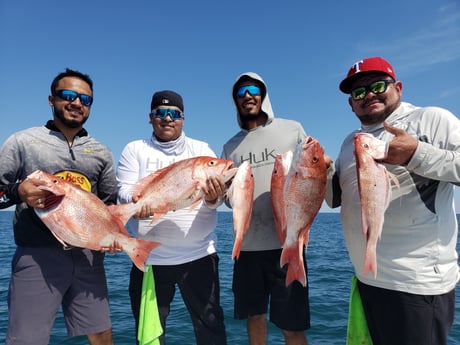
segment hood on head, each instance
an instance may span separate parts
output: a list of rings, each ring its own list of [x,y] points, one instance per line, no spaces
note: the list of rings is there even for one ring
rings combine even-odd
[[[269,97],[268,91],[266,85],[264,81],[257,73],[251,72],[247,72],[238,76],[232,88],[232,97],[237,113],[237,119],[239,127],[243,128],[240,114],[239,114],[237,105],[235,97],[235,88],[238,83],[243,80],[250,79],[257,81],[262,87],[263,98],[262,100],[261,111],[265,113],[268,119],[267,123],[271,121],[274,117],[274,114]]]

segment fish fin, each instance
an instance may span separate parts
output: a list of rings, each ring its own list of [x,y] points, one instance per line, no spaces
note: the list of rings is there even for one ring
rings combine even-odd
[[[301,254],[301,250],[303,250],[303,243],[297,241],[294,245],[290,246],[286,246],[283,248],[280,260],[280,266],[282,267],[288,263],[288,267],[286,277],[286,286],[289,286],[293,281],[297,281],[305,287],[306,285],[306,275],[303,263],[303,258]]]
[[[309,238],[309,231],[310,227],[308,227],[308,228],[304,233],[304,239],[303,243],[305,247],[306,250],[308,248]]]
[[[279,230],[277,226],[277,234],[281,245],[284,245],[284,243],[286,239],[286,227],[283,222],[281,222]]]
[[[132,238],[132,240],[136,241],[136,245],[135,245],[133,250],[127,253],[130,257],[135,266],[142,271],[145,272],[146,270],[145,264],[151,250],[160,245],[162,243],[146,240]]]
[[[243,238],[241,237],[236,237],[235,239],[233,248],[232,253],[232,259],[238,259],[241,250],[242,242]]]
[[[276,232],[279,239],[281,245],[283,245],[285,241],[286,237],[287,229],[285,215],[285,213],[279,214],[276,211],[275,201],[271,200],[271,207],[274,220],[275,224]]]
[[[157,221],[164,216],[167,212],[163,212],[161,211],[159,212],[154,212],[153,216],[152,217],[151,223],[149,224],[152,224]]]
[[[198,207],[199,204],[201,203],[202,199],[199,199],[193,203],[190,207],[191,211],[192,210]]]
[[[362,232],[362,236],[365,238],[367,238],[369,227],[369,225],[367,221],[367,218],[363,210],[364,209],[361,209],[361,217],[362,227],[361,225]],[[360,207],[362,208],[362,206]]]
[[[394,182],[393,183],[398,189],[400,196],[400,203],[402,206],[402,195],[400,186],[399,181],[395,175],[387,171],[386,172],[390,181]]]
[[[372,248],[371,246],[367,246],[365,254],[363,271],[364,277],[365,275],[366,277],[369,272],[369,271],[373,272],[374,279],[376,278],[377,274],[377,265],[376,252],[376,248]]]
[[[50,232],[54,235],[53,236],[57,239],[58,243],[59,241],[62,245],[64,250],[71,249],[72,247],[72,246],[68,244],[63,240],[53,231]]]

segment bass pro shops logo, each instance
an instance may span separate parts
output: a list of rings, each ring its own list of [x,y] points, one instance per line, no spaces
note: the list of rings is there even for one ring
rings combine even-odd
[[[62,178],[62,179],[75,185],[86,191],[91,192],[91,184],[86,176],[80,173],[78,173],[74,171],[60,171],[62,172],[55,173],[55,176]]]

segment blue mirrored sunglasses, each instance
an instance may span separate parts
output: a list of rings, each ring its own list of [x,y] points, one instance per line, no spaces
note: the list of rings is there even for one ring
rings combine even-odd
[[[246,85],[248,86],[243,86],[238,89],[236,93],[237,97],[241,97],[240,98],[245,96],[246,92],[249,92],[250,95],[261,95],[261,91],[259,87],[254,85]]]
[[[91,106],[91,105],[93,101],[93,97],[89,95],[77,93],[77,92],[70,90],[65,89],[61,90],[55,90],[54,92],[54,96],[57,96],[62,99],[66,101],[73,102],[77,98],[79,98],[82,105],[87,106]]]
[[[176,109],[170,108],[158,108],[153,110],[150,114],[154,116],[156,118],[164,119],[168,116],[173,120],[179,120],[184,118],[184,113]]]

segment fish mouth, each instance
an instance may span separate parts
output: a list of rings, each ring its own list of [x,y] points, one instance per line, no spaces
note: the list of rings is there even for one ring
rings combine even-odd
[[[235,176],[238,170],[238,168],[232,168],[230,167],[234,165],[230,165],[228,170],[225,172],[224,177],[224,181],[226,188],[229,188],[232,183],[233,179]]]
[[[57,207],[62,201],[64,197],[64,195],[56,195],[51,193],[45,197],[44,208],[45,209],[49,209]]]
[[[224,181],[226,184],[231,181],[236,174],[238,170],[238,168],[231,168],[231,165],[228,170],[224,173]]]

